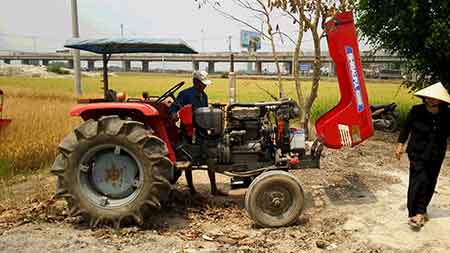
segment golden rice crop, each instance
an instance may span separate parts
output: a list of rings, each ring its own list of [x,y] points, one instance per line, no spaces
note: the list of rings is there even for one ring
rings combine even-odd
[[[10,172],[14,173],[18,170],[24,170],[28,171],[40,168],[48,164],[49,161],[53,159],[56,151],[56,146],[61,139],[76,123],[78,119],[68,117],[69,108],[73,105],[75,100],[66,96],[59,97],[45,96],[40,97],[45,94],[28,93],[20,89],[16,90],[13,89],[12,95],[8,97],[5,107],[8,117],[13,119],[12,124],[5,128],[0,130],[0,138],[1,142],[0,151],[0,159],[5,167],[9,167]],[[15,95],[20,93],[20,97]]]

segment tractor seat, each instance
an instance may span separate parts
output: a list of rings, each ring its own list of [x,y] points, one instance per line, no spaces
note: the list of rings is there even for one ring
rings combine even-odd
[[[125,102],[126,100],[126,93],[124,92],[118,92],[114,90],[110,89],[106,92],[105,97],[106,102]]]

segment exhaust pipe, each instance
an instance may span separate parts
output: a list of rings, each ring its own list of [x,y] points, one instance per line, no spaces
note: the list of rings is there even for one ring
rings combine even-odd
[[[237,103],[236,98],[236,75],[234,71],[234,56],[232,53],[230,56],[230,71],[228,76],[229,78],[229,103],[230,105],[236,103]]]

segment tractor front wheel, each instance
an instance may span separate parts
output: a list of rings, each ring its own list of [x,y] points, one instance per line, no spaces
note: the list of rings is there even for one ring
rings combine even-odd
[[[252,182],[247,191],[245,198],[245,205],[251,219],[255,221],[259,226],[266,227],[278,227],[290,225],[296,221],[302,212],[304,205],[304,194],[299,180],[291,174],[284,171],[279,171],[275,170],[273,171],[265,172],[260,175]]]
[[[91,119],[83,123],[64,139],[59,146],[59,154],[51,170],[58,178],[56,195],[66,199],[72,216],[83,215],[90,223],[93,228],[99,224],[106,224],[120,227],[121,223],[128,223],[133,221],[139,224],[143,224],[145,217],[161,206],[161,202],[166,200],[170,191],[169,179],[173,176],[172,162],[166,157],[168,152],[165,143],[159,138],[151,134],[151,130],[146,129],[141,122],[123,120],[116,116],[106,116],[97,121]]]

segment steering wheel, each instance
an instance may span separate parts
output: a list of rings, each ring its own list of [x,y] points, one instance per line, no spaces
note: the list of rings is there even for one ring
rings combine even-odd
[[[186,83],[183,81],[179,83],[172,87],[159,97],[155,102],[157,104],[163,101],[167,98],[170,97],[174,99],[175,101],[174,93],[184,85]]]

